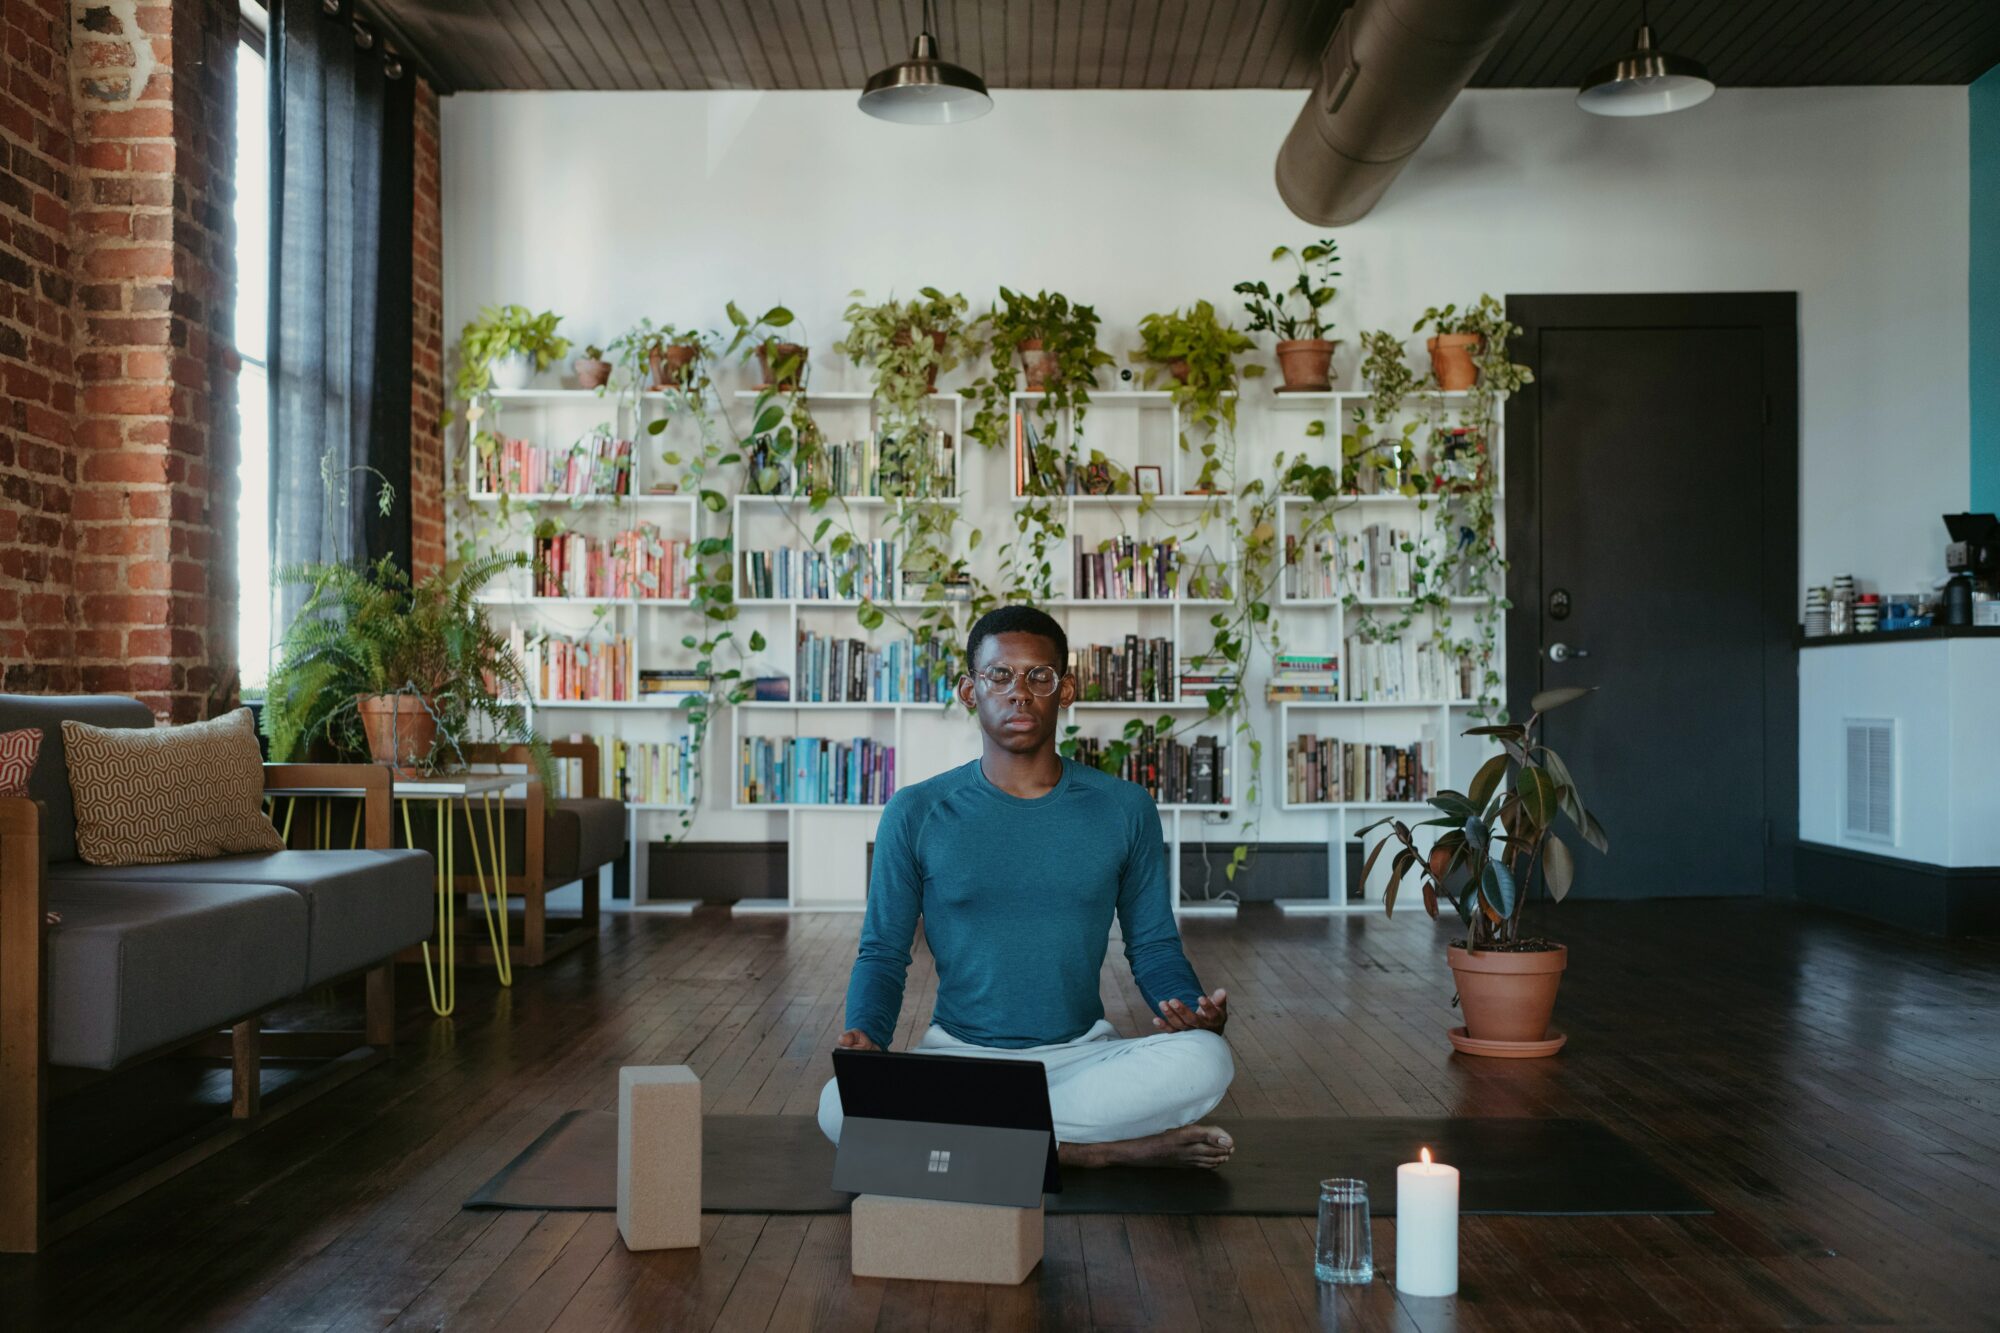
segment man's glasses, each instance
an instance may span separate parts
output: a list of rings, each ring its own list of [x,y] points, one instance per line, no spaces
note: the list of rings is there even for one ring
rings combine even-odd
[[[1023,673],[1006,666],[998,666],[972,673],[977,679],[982,680],[993,693],[1004,694],[1009,692],[1018,678],[1025,678],[1030,693],[1041,698],[1055,693],[1062,675],[1056,668],[1044,665],[1034,667]]]

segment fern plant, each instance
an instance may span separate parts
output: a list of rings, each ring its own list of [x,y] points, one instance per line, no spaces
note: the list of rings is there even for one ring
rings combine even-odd
[[[454,562],[414,582],[387,557],[372,565],[300,564],[279,571],[280,583],[308,586],[307,598],[282,637],[280,661],[271,674],[263,718],[275,762],[296,761],[321,741],[341,756],[366,755],[368,747],[356,703],[370,695],[414,694],[437,722],[437,741],[419,767],[431,773],[464,766],[464,746],[478,740],[527,745],[545,782],[552,776],[545,743],[530,728],[523,701],[529,692],[522,665],[476,599],[480,590],[503,572],[530,564],[525,553]]]

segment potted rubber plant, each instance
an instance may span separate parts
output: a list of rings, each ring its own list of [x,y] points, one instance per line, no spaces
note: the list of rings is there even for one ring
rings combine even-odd
[[[1374,846],[1363,869],[1363,880],[1386,847],[1396,844],[1384,906],[1392,914],[1400,886],[1413,873],[1421,885],[1425,910],[1435,920],[1442,900],[1455,908],[1468,933],[1447,951],[1466,1025],[1449,1033],[1455,1047],[1466,1054],[1530,1057],[1553,1054],[1564,1040],[1548,1026],[1567,959],[1566,945],[1522,932],[1523,911],[1538,878],[1552,900],[1565,898],[1576,874],[1573,850],[1556,831],[1560,821],[1601,854],[1609,849],[1604,831],[1587,808],[1565,763],[1539,736],[1544,714],[1592,693],[1589,687],[1568,687],[1535,694],[1527,722],[1472,727],[1464,734],[1490,736],[1502,747],[1480,767],[1465,792],[1443,791],[1428,800],[1439,816],[1411,825],[1392,817],[1367,826],[1357,837],[1387,825],[1389,832]],[[1443,829],[1427,851],[1418,848],[1413,830],[1428,827]]]
[[[735,331],[725,352],[732,355],[747,345],[759,363],[762,388],[790,391],[798,388],[804,378],[808,349],[802,344],[781,339],[776,331],[791,327],[795,320],[793,312],[780,304],[753,318],[745,315],[734,301],[726,304],[726,315]]]
[[[556,332],[562,316],[546,311],[537,313],[524,306],[511,304],[484,308],[478,317],[464,325],[459,342],[460,358],[458,386],[461,399],[471,401],[490,389],[517,390],[526,388],[536,374],[567,355],[571,343]]]
[[[463,745],[486,739],[529,745],[541,765],[547,750],[530,728],[523,705],[529,686],[505,635],[492,626],[476,596],[495,576],[530,564],[525,553],[451,563],[415,582],[388,557],[371,565],[302,564],[279,571],[280,582],[308,587],[307,597],[281,638],[278,662],[270,677],[262,719],[274,762],[299,761],[318,748],[338,756],[366,755],[408,774],[433,774],[462,766]]]
[[[1240,282],[1232,290],[1245,297],[1245,307],[1251,317],[1249,332],[1271,332],[1277,339],[1275,350],[1283,381],[1281,392],[1324,391],[1331,387],[1331,361],[1339,342],[1328,337],[1334,325],[1321,314],[1338,294],[1330,279],[1339,276],[1337,240],[1325,238],[1296,250],[1281,244],[1271,254],[1272,263],[1288,261],[1296,268],[1292,283],[1275,291],[1263,280]]]
[[[1503,304],[1487,293],[1462,313],[1454,303],[1441,308],[1429,307],[1413,327],[1412,333],[1430,331],[1426,344],[1431,360],[1433,378],[1439,391],[1460,392],[1472,389],[1484,376],[1489,358],[1504,361],[1507,341],[1521,329],[1507,320]]]

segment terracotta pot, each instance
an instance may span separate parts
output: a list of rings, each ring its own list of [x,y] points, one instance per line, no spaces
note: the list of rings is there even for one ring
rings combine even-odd
[[[402,773],[413,773],[417,764],[430,756],[436,740],[437,724],[423,700],[414,694],[359,696],[357,706],[369,745],[374,762],[392,764]]]
[[[807,356],[807,349],[802,345],[786,342],[772,342],[758,345],[757,354],[763,382],[760,387],[787,390],[796,389],[798,376],[803,372]],[[771,367],[774,360],[781,366],[791,364],[793,373],[784,380],[774,383],[772,379]]]
[[[1548,1035],[1555,999],[1567,958],[1566,945],[1542,952],[1470,952],[1454,944],[1448,951],[1468,1035],[1481,1041],[1540,1042]]]
[[[579,388],[592,389],[600,387],[607,382],[613,369],[612,363],[601,359],[584,358],[573,362],[573,368],[578,378]]]
[[[656,389],[680,385],[688,367],[698,358],[699,348],[684,345],[669,345],[664,348],[649,349],[648,358],[651,380],[650,387]]]
[[[1484,347],[1484,336],[1476,334],[1449,334],[1433,336],[1427,342],[1435,378],[1443,391],[1452,392],[1468,390],[1477,383],[1478,369],[1473,359]]]
[[[1184,385],[1187,383],[1190,372],[1189,364],[1185,359],[1177,358],[1167,362],[1167,368],[1175,383]]]
[[[1032,391],[1045,391],[1049,380],[1056,374],[1056,354],[1044,350],[1041,339],[1025,339],[1018,345],[1023,363],[1027,390]]]
[[[1318,339],[1295,339],[1278,341],[1275,350],[1285,389],[1299,391],[1325,391],[1331,387],[1331,359],[1338,344],[1336,340]]]
[[[946,334],[940,331],[931,331],[929,335],[932,340],[937,356],[942,359],[946,341]],[[935,392],[939,366],[934,364],[927,368],[927,387],[931,392]],[[906,329],[899,332],[892,341],[898,346],[908,346],[912,341],[911,332]]]

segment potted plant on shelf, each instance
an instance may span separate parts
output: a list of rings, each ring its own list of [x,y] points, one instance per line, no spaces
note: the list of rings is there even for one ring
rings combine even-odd
[[[690,383],[689,368],[698,361],[714,354],[714,336],[696,329],[680,329],[671,323],[655,326],[649,318],[642,318],[610,344],[611,355],[627,369],[630,384],[649,390],[683,387]]]
[[[1373,847],[1363,871],[1364,879],[1385,847],[1398,842],[1385,895],[1385,909],[1392,913],[1400,884],[1413,870],[1420,880],[1426,912],[1435,920],[1440,898],[1451,903],[1467,927],[1467,937],[1448,947],[1466,1026],[1449,1034],[1455,1047],[1466,1054],[1529,1057],[1553,1054],[1565,1040],[1548,1027],[1567,954],[1566,945],[1521,933],[1522,914],[1538,872],[1553,901],[1565,897],[1574,878],[1573,852],[1554,829],[1565,818],[1578,837],[1602,853],[1609,847],[1603,830],[1585,806],[1568,769],[1556,753],[1540,741],[1538,730],[1544,713],[1592,693],[1589,687],[1569,687],[1536,694],[1526,723],[1478,726],[1464,734],[1493,736],[1503,750],[1483,763],[1465,792],[1443,791],[1427,802],[1441,813],[1414,826],[1444,829],[1426,853],[1417,847],[1412,826],[1392,817],[1363,828],[1358,837],[1386,824],[1391,830]]]
[[[573,362],[573,368],[578,378],[579,387],[588,390],[602,387],[607,383],[614,368],[612,362],[604,359],[603,349],[595,345],[586,346],[583,357]]]
[[[410,774],[432,774],[459,766],[464,744],[484,738],[529,745],[546,771],[546,747],[532,732],[522,703],[529,693],[521,663],[476,599],[480,589],[506,570],[528,567],[526,554],[451,563],[415,583],[387,557],[373,565],[305,564],[280,571],[279,581],[309,587],[305,601],[282,636],[279,661],[270,678],[263,721],[274,762],[296,761],[321,746],[338,755],[365,755]]]
[[[1292,284],[1275,292],[1262,280],[1237,283],[1233,290],[1246,298],[1245,307],[1251,316],[1250,332],[1272,332],[1278,339],[1275,349],[1284,383],[1279,392],[1324,391],[1331,387],[1331,360],[1339,342],[1326,337],[1334,325],[1320,314],[1338,293],[1329,280],[1339,275],[1337,240],[1326,238],[1297,250],[1281,245],[1272,251],[1272,262],[1291,260],[1297,273]]]
[[[808,351],[804,345],[780,339],[775,331],[792,326],[795,319],[793,312],[781,305],[775,306],[754,319],[747,317],[733,301],[726,304],[726,314],[735,331],[725,351],[732,355],[748,343],[759,364],[761,377],[760,388],[790,391],[797,389],[804,378]]]
[[[561,317],[551,312],[533,312],[523,305],[484,308],[478,317],[465,325],[460,337],[459,397],[470,402],[491,388],[517,390],[526,388],[534,375],[567,355],[571,344],[555,332]]]
[[[910,302],[887,301],[876,305],[862,304],[863,292],[856,290],[844,315],[848,325],[848,336],[835,348],[857,363],[871,365],[876,371],[879,395],[896,400],[927,396],[934,391],[938,374],[955,368],[974,348],[968,335],[967,300],[961,295],[946,295],[934,287],[926,287]]]
[[[1433,378],[1439,391],[1460,392],[1471,390],[1487,370],[1487,361],[1497,358],[1504,364],[1506,342],[1521,330],[1507,320],[1503,305],[1488,293],[1461,314],[1454,303],[1441,308],[1431,307],[1415,324],[1411,332],[1431,331],[1426,344],[1431,357]]]
[[[1006,370],[1010,393],[1014,357],[1019,355],[1028,391],[1047,392],[1058,381],[1071,390],[1093,381],[1096,367],[1113,364],[1113,359],[1096,346],[1098,319],[1092,307],[1072,304],[1064,294],[1043,291],[1030,296],[1001,287],[1002,304],[991,311],[985,321],[990,331],[993,370]]]

